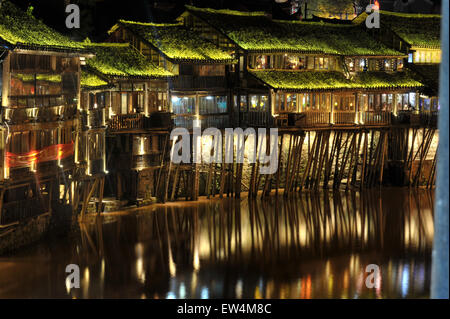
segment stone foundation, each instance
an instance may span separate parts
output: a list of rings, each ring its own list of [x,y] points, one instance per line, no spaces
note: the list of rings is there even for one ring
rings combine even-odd
[[[42,238],[48,229],[50,224],[50,215],[46,214],[31,219],[25,222],[0,230],[0,255],[7,252],[15,250],[19,248],[30,244],[37,241]]]

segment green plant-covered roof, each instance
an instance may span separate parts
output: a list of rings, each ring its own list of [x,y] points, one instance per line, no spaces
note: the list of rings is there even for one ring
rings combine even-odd
[[[332,54],[336,54],[348,56],[402,56],[405,54],[390,48],[376,40],[359,27],[352,25],[342,25],[320,22],[284,21],[276,21],[288,31],[309,42],[314,43],[325,53]]]
[[[95,53],[95,57],[87,60],[87,65],[94,70],[103,75],[109,77],[122,77],[153,78],[171,77],[173,74],[165,69],[154,64],[140,53],[127,44],[111,43],[84,43],[85,47],[94,53]]]
[[[312,14],[319,17],[325,18],[340,17],[341,15],[345,17],[347,15],[354,15],[354,0],[331,0],[333,1],[325,0],[314,0],[308,2],[308,13]]]
[[[71,40],[68,38],[53,30],[37,19],[29,12],[24,12],[8,1],[3,1],[0,10],[0,45],[16,46],[21,48],[34,49],[59,50],[78,51],[84,49],[81,44]]]
[[[177,23],[167,24],[144,23],[119,20],[119,22],[110,32],[114,30],[119,25],[123,26],[144,41],[161,52],[164,56],[176,62],[194,62],[217,63],[231,63],[235,62],[232,56],[219,48],[212,43],[200,37],[198,34],[187,29],[181,24]]]
[[[195,16],[201,19],[218,30],[238,46],[244,50],[253,51],[273,51],[284,52],[288,51],[305,52],[318,52],[320,51],[314,43],[309,43],[300,38],[286,32],[284,28],[272,22],[270,18],[263,12],[245,12],[229,10],[217,10],[205,8],[198,8],[190,6],[186,6],[187,10]]]
[[[254,76],[272,88],[277,89],[299,91],[322,90],[363,89],[386,89],[409,88],[421,87],[424,85],[417,80],[408,72],[387,73],[383,72],[366,72],[358,74],[354,79],[347,79],[342,73],[332,71],[328,72],[312,71],[310,72],[294,71],[265,70],[263,71],[250,71]]]
[[[85,89],[96,89],[109,87],[110,85],[109,83],[100,77],[96,74],[85,69],[82,69],[81,76],[81,87]]]
[[[380,11],[380,22],[383,26],[388,27],[396,34],[412,47],[435,48],[440,48],[440,26],[441,16],[432,14],[413,14],[397,13],[385,11]],[[368,15],[365,11],[353,20],[353,24],[362,24]]]
[[[339,55],[380,56],[402,56],[400,52],[389,48],[375,40],[358,27],[351,25],[339,25],[326,23],[272,20],[261,12],[244,12],[228,10],[216,10],[186,6],[189,12],[211,25],[222,33],[241,48],[250,51],[294,52],[317,53]]]
[[[357,75],[355,79],[352,80],[354,86],[357,87],[367,89],[381,89],[388,88],[386,89],[401,88],[419,88],[424,86],[420,79],[412,73],[407,71],[391,73],[381,72],[362,72]]]

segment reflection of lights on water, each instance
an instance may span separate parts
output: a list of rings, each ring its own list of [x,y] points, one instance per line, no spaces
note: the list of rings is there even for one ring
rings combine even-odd
[[[90,273],[88,268],[86,266],[84,273],[84,280],[88,283],[89,283],[90,277]]]
[[[382,297],[381,293],[382,289],[382,272],[380,268],[380,272],[378,277],[377,275],[375,278],[376,282],[376,286],[374,287],[378,287],[376,289],[376,295],[378,299],[381,299]]]
[[[255,288],[254,300],[255,299],[262,299],[261,291],[258,286]]]
[[[196,248],[194,252],[193,267],[196,272],[197,271],[200,269],[200,265],[199,256],[198,248],[197,249]]]
[[[176,295],[172,292],[168,292],[166,298],[167,299],[176,299]]]
[[[330,272],[330,260],[328,260],[327,259],[325,268],[326,276],[329,276]]]
[[[243,283],[241,279],[239,279],[236,284],[235,292],[236,298],[242,298],[243,287]]]
[[[328,293],[330,297],[332,297],[333,285],[333,275],[329,275],[328,280]]]
[[[207,287],[203,287],[205,288],[202,288],[201,293],[201,299],[208,299],[209,297],[209,291]]]
[[[102,259],[101,264],[101,275],[100,273],[101,280],[102,286],[104,282],[105,270],[105,261],[106,260]]]
[[[261,278],[260,277],[258,285],[261,292],[262,290],[263,292],[263,279]]]
[[[70,278],[66,278],[65,284],[66,288],[67,295],[68,294],[70,294],[71,288],[71,282]]]
[[[364,282],[364,275],[361,271],[357,278],[356,285],[356,289],[355,293],[354,298],[358,298],[358,297],[361,293]]]
[[[136,255],[138,258],[143,256],[143,244],[141,243],[137,243],[135,246],[135,251]]]
[[[171,276],[171,277],[175,277],[176,273],[176,265],[173,260],[172,255],[171,249],[169,249],[169,272]]]
[[[425,273],[424,264],[420,264],[416,267],[418,267],[417,274],[414,284],[419,290],[422,290],[424,286],[425,282]]]
[[[196,272],[194,272],[192,273],[191,286],[191,295],[194,295],[197,285],[197,276]]]
[[[300,296],[301,295],[301,291],[302,285],[301,278],[299,278],[297,285],[297,287],[296,296]]]
[[[141,283],[145,283],[145,273],[144,269],[143,260],[142,258],[138,258],[136,261],[136,274],[138,279]]]
[[[405,264],[403,268],[401,280],[401,282],[402,296],[404,297],[407,295],[409,287],[409,265]]]
[[[306,299],[310,299],[311,297],[311,290],[312,288],[311,277],[309,274],[306,281],[306,293],[305,297]]]
[[[137,243],[135,246],[135,253],[137,257],[136,262],[136,272],[137,278],[141,283],[145,283],[145,274],[143,258],[144,252],[144,247],[142,243]]]
[[[181,283],[179,289],[179,298],[181,299],[185,299],[186,295],[186,291],[184,283]]]
[[[90,277],[90,272],[87,266],[84,271],[84,275],[83,280],[84,281],[82,285],[83,294],[83,298],[88,298],[89,285]]]

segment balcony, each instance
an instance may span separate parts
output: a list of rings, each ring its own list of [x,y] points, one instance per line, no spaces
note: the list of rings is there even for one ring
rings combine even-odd
[[[344,111],[337,111],[333,113],[333,123],[336,125],[355,125],[357,116],[358,114],[353,111],[354,112]]]
[[[305,116],[299,121],[298,126],[305,127],[312,127],[319,126],[330,125],[331,121],[331,114],[330,112],[322,111],[312,111],[310,112],[302,112]]]
[[[172,125],[171,114],[167,112],[154,112],[148,117],[143,114],[132,114],[116,115],[112,116],[108,123],[109,131],[111,132],[130,131],[134,131],[154,129],[158,128],[161,129],[169,129]]]
[[[241,115],[241,119],[242,123],[244,123],[249,127],[265,127],[273,125],[274,120],[273,117],[268,114],[267,111],[259,112],[249,111],[251,112],[242,113]]]
[[[39,107],[19,108],[15,108],[5,107],[3,116],[5,121],[14,124],[19,124],[33,122],[47,122],[60,121],[72,119],[76,116],[77,111],[76,106],[53,106],[49,107]]]
[[[149,126],[148,119],[142,114],[127,114],[123,115],[114,115],[109,121],[109,127],[110,131],[114,131],[135,130],[139,130],[147,128]]]
[[[371,126],[372,125],[378,126],[379,125],[387,125],[391,124],[391,112],[385,111],[366,111],[364,112],[359,112],[360,116],[359,121],[361,125]]]
[[[415,113],[411,111],[399,111],[397,116],[393,116],[393,124],[400,125],[407,125],[425,127],[437,127],[438,111],[424,111],[419,113]]]

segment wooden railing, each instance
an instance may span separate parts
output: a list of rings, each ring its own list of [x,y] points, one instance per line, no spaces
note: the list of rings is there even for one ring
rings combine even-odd
[[[402,125],[422,126],[429,127],[437,127],[438,111],[423,111],[418,113],[409,111],[399,111],[396,116],[393,117],[394,121],[393,124]]]
[[[128,130],[137,129],[141,129],[145,128],[146,120],[145,116],[142,114],[127,114],[125,115],[116,115],[112,117],[109,121],[109,128],[111,131]]]
[[[53,106],[49,107],[36,107],[12,108],[8,107],[4,108],[3,115],[4,119],[12,123],[22,123],[31,122],[67,120],[75,117],[77,111],[75,106]]]
[[[261,112],[257,112],[251,111],[250,112],[244,113],[244,123],[251,127],[251,126],[262,127],[266,126],[271,125],[273,121],[269,115],[266,111]]]
[[[427,112],[421,112],[420,114],[421,118],[420,119],[421,125],[431,127],[437,127],[438,115],[438,111],[431,111]]]
[[[389,125],[391,122],[391,113],[384,111],[351,112],[345,111],[336,111],[332,113],[325,111],[312,111],[300,113],[299,114],[305,115],[295,122],[295,126],[304,127],[311,127],[329,125]],[[281,118],[282,115],[278,116]]]
[[[355,122],[357,114],[353,111],[337,111],[333,113],[333,120],[334,124],[344,125],[345,124],[355,124]]]
[[[212,127],[220,129],[230,127],[230,118],[228,113],[222,113],[220,114],[206,114],[198,116],[201,122],[201,127],[204,128]],[[195,115],[185,114],[181,115],[179,114],[174,116],[174,123],[175,127],[181,127],[189,129],[193,129],[193,120],[198,117]]]
[[[311,112],[305,112],[304,114],[306,115],[302,121],[301,122],[302,125],[307,126],[313,126],[320,125],[318,126],[331,123],[331,114],[330,112],[318,111],[313,111]]]
[[[363,112],[360,112],[360,124],[365,125],[389,125],[391,122],[391,112],[385,111],[367,111]]]

